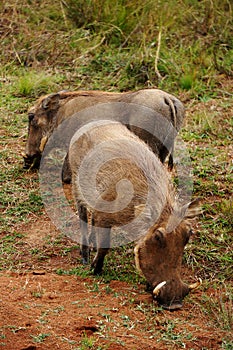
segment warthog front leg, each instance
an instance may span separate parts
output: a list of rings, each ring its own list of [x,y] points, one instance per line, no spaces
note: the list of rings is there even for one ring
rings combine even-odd
[[[91,223],[91,231],[89,237],[89,242],[90,246],[94,247],[93,248],[93,251],[97,252],[95,251],[97,251],[96,247],[97,249],[96,235],[95,228],[95,224],[93,215],[92,214]]]
[[[71,182],[72,175],[70,166],[69,161],[69,157],[68,152],[66,156],[67,157],[65,157],[62,169],[62,182],[70,184]]]
[[[101,274],[104,262],[105,255],[107,254],[110,247],[110,234],[111,228],[102,228],[96,227],[97,250],[97,251],[96,255],[92,263],[92,267],[94,267],[94,274]]]
[[[88,220],[87,213],[87,209],[83,206],[79,204],[78,205],[78,210],[80,222],[81,240],[81,251],[82,263],[84,264],[88,264],[89,260],[89,250],[88,231],[88,226],[87,224]]]

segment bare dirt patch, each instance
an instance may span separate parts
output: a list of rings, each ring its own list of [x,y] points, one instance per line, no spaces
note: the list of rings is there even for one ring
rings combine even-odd
[[[64,257],[60,253],[61,247],[72,247],[73,243],[65,238],[61,239],[59,246],[54,245],[49,248],[48,238],[57,239],[58,232],[45,215],[18,227],[17,231],[24,235],[24,242],[22,246],[24,257],[18,267],[17,273],[9,271],[0,275],[1,290],[0,311],[0,345],[2,349],[16,350],[31,349],[108,349],[112,350],[129,349],[178,349],[182,348],[191,349],[222,349],[221,345],[228,333],[215,327],[206,313],[202,311],[203,297],[208,294],[216,297],[214,290],[204,290],[204,287],[185,300],[183,309],[172,313],[159,309],[149,293],[145,293],[145,286],[141,284],[132,284],[125,282],[113,280],[108,283],[102,283],[101,278],[87,277],[81,277],[73,275],[59,275],[55,272],[60,268],[69,269],[73,268],[79,264],[79,256],[77,248]],[[185,278],[192,280],[194,273],[184,266]],[[33,255],[34,249],[43,252],[44,256]]]

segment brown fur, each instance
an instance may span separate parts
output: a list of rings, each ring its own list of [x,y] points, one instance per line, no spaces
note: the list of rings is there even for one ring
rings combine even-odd
[[[129,103],[147,107],[154,111],[156,117],[151,117],[149,130],[153,133],[155,131],[159,136],[163,135],[163,139],[166,138],[168,130],[164,130],[163,121],[162,117],[169,121],[178,132],[181,127],[184,117],[184,108],[181,102],[174,96],[163,91],[155,89],[145,89],[134,92],[125,92],[121,93],[97,91],[75,91],[67,92],[65,91],[40,97],[36,103],[29,111],[30,118],[28,139],[24,155],[25,163],[25,168],[31,166],[35,158],[38,160],[36,164],[38,165],[41,154],[40,146],[41,140],[45,135],[47,140],[55,129],[65,120],[77,113],[85,109],[100,103],[120,102],[128,104]],[[124,123],[126,123],[129,129],[149,144],[155,154],[157,154],[162,162],[164,162],[168,154],[173,148],[175,134],[170,132],[167,141],[167,147],[160,141],[146,130],[148,122],[141,121],[143,127],[139,128],[134,125],[134,118],[129,111],[124,117]],[[68,164],[65,164],[64,175],[68,183],[70,177]],[[172,168],[172,157],[170,157],[170,164]],[[116,114],[115,119],[119,118]]]
[[[163,166],[161,166],[158,158],[154,158],[152,151],[135,135],[129,131],[124,125],[116,122],[108,123],[107,124],[95,127],[82,135],[79,139],[70,146],[69,155],[69,159],[71,163],[72,177],[75,178],[78,174],[80,164],[90,150],[104,142],[110,142],[114,140],[114,145],[108,145],[105,147],[111,147],[111,153],[120,150],[119,154],[127,155],[128,159],[122,158],[113,159],[104,164],[99,170],[97,177],[97,187],[101,192],[102,198],[110,202],[116,200],[116,184],[122,179],[128,179],[133,184],[135,197],[132,200],[132,202],[124,212],[124,218],[122,218],[122,213],[112,214],[99,213],[96,218],[99,225],[106,227],[105,220],[109,220],[109,216],[111,217],[110,221],[121,225],[125,224],[128,217],[134,217],[134,207],[147,203],[146,202],[148,191],[148,185],[145,173],[149,171],[149,179],[157,200],[153,205],[152,211],[161,212],[160,206],[165,204],[168,188],[168,176]],[[132,161],[135,155],[134,153],[129,160],[130,151],[123,143],[124,140],[130,140],[142,146],[137,153],[138,161],[140,168]],[[76,184],[73,184],[75,196],[77,198],[86,205],[87,204],[78,191]],[[89,185],[89,174],[85,173],[82,180],[87,189]],[[156,176],[157,182],[153,183]],[[78,148],[81,151],[77,152]],[[93,209],[87,208],[91,211]]]
[[[167,282],[161,290],[158,300],[164,307],[168,307],[180,305],[184,296],[188,294],[190,288],[182,282],[180,274],[183,251],[191,233],[190,218],[198,214],[199,210],[196,202],[192,203],[180,208],[174,194],[167,170],[146,144],[120,123],[104,121],[98,125],[92,123],[79,130],[78,134],[72,139],[69,151],[69,157],[72,173],[73,190],[80,213],[86,208],[93,214],[97,235],[97,254],[93,262],[96,274],[101,272],[105,256],[110,246],[110,231],[113,226],[120,226],[132,223],[131,229],[134,239],[142,238],[135,247],[135,257],[136,265],[152,287],[163,281]],[[98,205],[98,198],[108,200],[109,206],[115,201],[120,200],[126,195],[127,187],[116,193],[117,184],[123,179],[127,178],[132,184],[134,189],[133,196],[129,204],[122,210],[112,213],[94,208],[86,198],[93,193],[89,183],[92,168],[80,174],[80,168],[90,151],[97,149],[101,144],[101,148],[90,161],[95,161],[104,154],[106,148],[112,155],[112,160],[103,163],[95,177],[96,184],[99,196],[94,204]],[[143,214],[141,225],[133,224],[139,213]],[[87,257],[86,245],[89,245],[86,237],[82,248]],[[88,191],[84,195],[80,185],[80,180]],[[148,191],[151,195],[147,206]],[[81,234],[87,235],[86,228]],[[85,216],[80,216],[82,221]],[[129,144],[133,144],[132,150]]]

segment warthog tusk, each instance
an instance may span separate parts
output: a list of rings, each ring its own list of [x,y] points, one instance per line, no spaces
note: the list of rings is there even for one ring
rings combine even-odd
[[[21,153],[21,155],[23,158],[27,158],[27,157],[26,153],[22,152],[24,153]]]
[[[153,291],[153,295],[157,297],[159,295],[161,288],[168,282],[164,281],[162,282],[161,282],[155,287]]]
[[[190,290],[194,290],[200,287],[202,283],[202,279],[200,278],[199,277],[198,281],[192,284],[191,284],[188,286]]]
[[[42,153],[45,147],[46,141],[47,143],[48,138],[49,137],[45,136],[41,139],[41,141],[39,149],[41,153]]]

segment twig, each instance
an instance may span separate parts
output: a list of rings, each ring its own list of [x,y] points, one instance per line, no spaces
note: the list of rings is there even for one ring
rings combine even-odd
[[[229,96],[233,96],[233,94],[227,91],[220,89],[218,89],[216,90],[224,94]]]
[[[133,33],[137,31],[137,30],[141,24],[141,22],[139,22],[135,27],[126,38],[120,47],[121,48],[123,48],[126,44],[130,38],[133,34]]]
[[[61,9],[65,24],[66,28],[68,28],[68,25],[66,16],[64,8],[64,3],[67,7],[66,3],[65,3],[61,0],[60,3],[60,5]]]
[[[159,80],[163,79],[162,78],[161,74],[159,72],[158,67],[159,53],[160,55],[161,41],[162,29],[160,29],[158,35],[158,39],[157,48],[155,56],[155,60],[154,65],[155,72]]]
[[[15,55],[21,66],[23,65],[22,62],[22,60],[21,60],[19,55],[14,46],[13,48],[13,52],[14,50]]]

